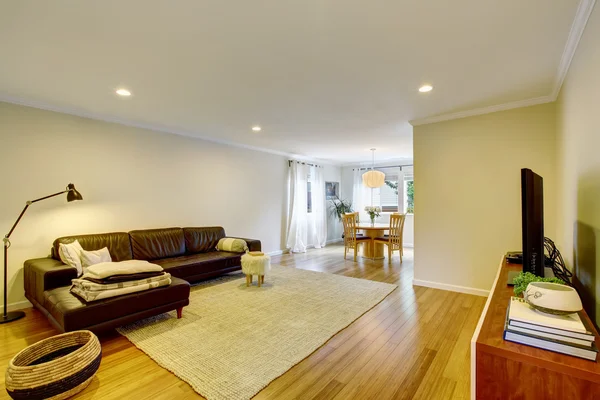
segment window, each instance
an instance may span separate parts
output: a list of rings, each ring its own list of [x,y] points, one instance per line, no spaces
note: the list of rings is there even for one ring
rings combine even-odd
[[[411,180],[405,180],[404,183],[404,193],[405,203],[404,207],[405,213],[411,214],[414,213],[414,182],[411,177]]]
[[[383,212],[398,212],[398,176],[390,177],[386,174],[385,185],[380,188],[380,204]]]
[[[382,168],[377,170],[379,170],[385,174],[385,183],[382,187],[373,189],[372,196],[372,200],[370,191],[369,190],[367,204],[371,204],[371,199],[373,205],[380,206],[383,212],[387,213],[398,212],[399,210],[398,182],[399,176],[397,168]]]
[[[413,167],[408,167],[403,169],[404,175],[404,185],[403,183],[404,189],[403,195],[404,203],[404,212],[408,214],[414,213],[414,188]]]
[[[385,185],[380,188],[373,189],[372,193],[368,188],[364,195],[365,204],[371,204],[381,207],[383,213],[389,213],[399,212],[411,214],[414,213],[414,191],[413,172],[412,165],[408,167],[403,167],[400,174],[398,167],[390,168],[375,168],[385,173]]]

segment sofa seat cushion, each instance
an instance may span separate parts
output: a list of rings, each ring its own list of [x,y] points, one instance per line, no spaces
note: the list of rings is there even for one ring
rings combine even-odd
[[[190,291],[189,282],[173,277],[171,285],[154,289],[87,303],[70,293],[70,287],[66,286],[50,290],[44,291],[44,301],[42,305],[65,331],[79,330],[115,319],[172,303],[188,299]]]
[[[152,261],[161,266],[173,276],[185,279],[187,277],[201,275],[215,271],[237,267],[241,267],[241,254],[228,252],[210,251],[212,252],[201,253],[163,259]]]

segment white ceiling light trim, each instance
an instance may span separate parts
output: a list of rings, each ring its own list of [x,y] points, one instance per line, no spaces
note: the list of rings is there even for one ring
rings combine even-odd
[[[116,90],[115,93],[120,96],[127,97],[131,96],[131,92],[128,90],[124,88],[120,88]]]
[[[596,0],[581,0],[578,7],[561,59],[558,70],[553,92],[552,93],[552,98],[556,100],[560,92],[562,85],[567,74],[571,63],[590,16],[593,10]]]
[[[417,90],[422,93],[426,93],[432,91],[434,87],[428,84],[424,84],[426,85],[423,85]]]

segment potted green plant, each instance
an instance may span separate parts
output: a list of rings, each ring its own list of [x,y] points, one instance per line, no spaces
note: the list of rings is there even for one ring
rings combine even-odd
[[[330,200],[330,204],[329,208],[330,210],[330,216],[337,218],[338,222],[342,222],[342,217],[344,214],[353,212],[352,204],[350,201],[341,199],[336,195],[335,198]],[[344,234],[342,232],[342,238],[344,238]]]
[[[337,218],[340,223],[344,214],[353,212],[352,205],[350,201],[341,199],[336,195],[335,198],[330,200],[330,216]]]

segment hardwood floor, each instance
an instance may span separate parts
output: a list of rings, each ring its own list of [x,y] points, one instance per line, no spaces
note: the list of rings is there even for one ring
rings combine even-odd
[[[390,267],[386,259],[374,261],[361,259],[357,262],[343,259],[343,247],[338,245],[295,255],[286,254],[272,258],[273,264],[325,272],[397,284],[398,288],[380,303],[331,339],[315,352],[274,381],[257,395],[257,399],[469,399],[469,343],[486,298],[422,287],[412,286],[413,264],[412,250],[406,248],[403,265],[396,254]],[[101,337],[103,359],[99,371],[89,387],[76,398],[80,399],[177,399],[200,398],[189,385],[158,365],[126,339],[115,332]],[[24,347],[57,333],[37,310],[27,309],[25,318],[10,324],[0,325],[0,364],[3,368],[0,379],[4,385],[4,372],[9,360]],[[0,398],[8,398],[6,391],[1,391]]]

